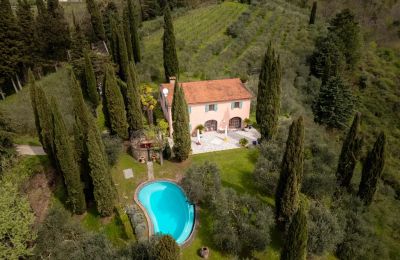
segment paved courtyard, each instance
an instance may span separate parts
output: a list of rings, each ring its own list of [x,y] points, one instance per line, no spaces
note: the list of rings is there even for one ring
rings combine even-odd
[[[196,144],[197,137],[192,137],[191,139],[192,143],[191,148],[192,146],[192,153],[195,154],[218,151],[233,149],[240,148],[239,141],[240,139],[245,138],[249,141],[249,146],[253,146],[252,142],[257,140],[260,136],[260,135],[256,129],[252,128],[253,129],[246,129],[245,131],[241,130],[236,130],[228,131],[227,139],[225,136],[225,133],[219,133],[214,131],[212,132],[206,132],[202,134],[201,141],[200,145]]]

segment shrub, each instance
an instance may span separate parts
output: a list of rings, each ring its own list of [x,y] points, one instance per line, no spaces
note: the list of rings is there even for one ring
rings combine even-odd
[[[248,140],[246,138],[242,138],[239,140],[239,144],[243,147],[246,147],[248,143]]]
[[[276,188],[278,183],[280,171],[281,157],[283,153],[283,148],[284,146],[280,144],[278,140],[275,139],[268,142],[263,142],[260,147],[260,155],[257,161],[253,175],[254,179],[254,183],[257,188],[263,193],[270,196],[274,196]]]
[[[312,202],[310,206],[309,212],[308,223],[308,240],[307,244],[308,252],[318,255],[322,255],[326,252],[331,252],[335,249],[337,245],[343,238],[344,233],[343,228],[339,225],[338,221],[337,216],[333,214],[330,210],[326,208],[321,204],[317,202]]]
[[[216,198],[221,186],[219,170],[215,164],[210,162],[206,162],[201,165],[195,165],[188,169],[184,178],[182,179],[181,184],[182,187],[185,191],[190,200],[194,203],[205,204],[203,205],[208,206],[210,202]]]
[[[158,239],[158,240],[155,244],[155,255],[156,259],[170,260],[174,260],[179,259],[180,251],[180,249],[178,245],[174,239],[169,235],[165,235]]]
[[[239,195],[232,189],[224,189],[214,202],[213,209],[212,238],[217,248],[225,253],[236,254],[244,254],[248,255],[255,251],[263,251],[270,242],[270,227],[273,222],[273,214],[270,208],[266,206],[256,198],[248,195]]]

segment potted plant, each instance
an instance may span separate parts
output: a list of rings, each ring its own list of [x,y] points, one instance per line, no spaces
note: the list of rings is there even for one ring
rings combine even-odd
[[[252,129],[251,128],[251,120],[249,118],[245,118],[243,122],[244,122],[246,128]]]
[[[239,144],[243,147],[247,147],[248,143],[248,140],[246,138],[242,138],[239,140]]]
[[[196,126],[195,130],[199,130],[200,134],[202,134],[205,129],[204,125],[200,124],[201,125]]]

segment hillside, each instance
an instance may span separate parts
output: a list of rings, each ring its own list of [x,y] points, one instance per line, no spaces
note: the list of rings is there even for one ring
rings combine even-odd
[[[286,138],[288,125],[292,120],[300,115],[304,116],[306,133],[305,186],[302,192],[308,195],[306,188],[318,186],[319,192],[326,195],[333,187],[338,155],[346,131],[328,130],[314,123],[311,104],[319,89],[319,81],[310,76],[307,59],[314,49],[314,40],[326,33],[326,24],[320,21],[314,26],[308,26],[309,10],[300,8],[282,0],[275,0],[257,5],[248,5],[232,2],[227,2],[203,7],[185,12],[180,10],[174,13],[174,25],[180,69],[180,80],[185,81],[239,77],[246,82],[246,86],[256,95],[261,60],[270,40],[280,56],[283,69],[280,127],[280,135]],[[366,136],[364,154],[370,149],[379,132],[385,130],[388,140],[386,166],[383,173],[383,182],[379,185],[375,200],[368,213],[368,225],[379,240],[386,245],[390,259],[398,259],[400,255],[398,240],[399,223],[394,214],[400,210],[400,68],[400,52],[380,47],[374,42],[370,41],[363,45],[363,58],[355,73],[347,77],[357,98],[356,109],[363,114],[362,130]],[[163,28],[163,17],[145,22],[140,30],[143,55],[142,62],[137,66],[141,83],[150,83],[155,86],[164,81],[162,40]],[[35,128],[28,87],[0,102],[0,107],[11,120],[18,134],[35,136]],[[63,68],[54,73],[46,76],[38,82],[44,89],[46,93],[55,97],[69,127],[73,121],[71,100],[68,89],[69,80],[67,68]],[[231,173],[238,174],[246,180],[244,185],[238,190],[250,193],[249,188],[254,189],[251,177],[256,159],[244,157],[246,169],[242,170],[236,164],[240,163],[240,156],[247,156],[247,152],[242,152],[235,163],[223,162],[223,170],[230,173],[229,168],[235,166]],[[192,245],[183,251],[184,259],[192,259],[198,248],[204,243],[209,243],[209,232],[202,229]],[[278,259],[281,242],[276,232],[271,235],[272,239],[271,248],[257,254],[260,259]],[[233,180],[225,172],[223,185],[237,188],[237,184],[244,180]],[[155,170],[159,177],[165,177],[177,170],[176,165],[167,163],[174,170]],[[356,190],[361,174],[361,164],[358,163],[352,185]],[[204,156],[208,160],[225,161],[223,153],[216,159],[211,156]],[[229,257],[213,251],[215,259],[229,259]],[[264,201],[273,201],[272,197],[267,197],[256,194]],[[360,87],[360,78],[366,79],[366,87]],[[334,257],[331,252],[320,259],[330,259]],[[198,156],[193,161],[203,161],[203,156]],[[69,12],[74,9],[72,4],[65,9]],[[140,168],[141,177],[145,176],[144,169]],[[324,202],[330,203],[330,198],[324,197]],[[125,165],[118,165],[118,170],[124,169]],[[203,220],[206,226],[210,223],[209,219]],[[154,87],[154,95],[158,96],[158,90]],[[75,5],[82,12],[82,5]],[[127,167],[139,167],[131,163]],[[177,171],[187,168],[186,164]]]

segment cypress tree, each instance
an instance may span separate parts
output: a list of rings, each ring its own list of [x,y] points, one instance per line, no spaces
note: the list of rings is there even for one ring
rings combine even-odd
[[[75,157],[73,145],[71,144],[65,124],[59,111],[56,103],[54,99],[52,99],[53,120],[54,134],[54,144],[55,156],[57,159],[58,164],[63,175],[65,184],[67,190],[68,198],[68,202],[71,206],[73,212],[80,214],[84,212],[86,208],[85,196],[83,190],[83,185],[80,178],[79,167]]]
[[[52,117],[51,108],[44,92],[39,86],[37,86],[34,80],[32,72],[28,72],[30,80],[30,94],[31,102],[34,113],[35,123],[40,141],[45,151],[54,164],[56,161],[54,155],[54,142],[53,144],[54,136],[54,131],[52,121]]]
[[[20,32],[21,48],[21,54],[20,61],[23,67],[22,69],[25,74],[28,68],[33,67],[34,63],[34,54],[36,50],[33,39],[35,38],[35,23],[33,14],[30,3],[26,0],[18,0],[17,9],[16,13],[17,15],[18,24]]]
[[[87,156],[88,160],[88,164],[90,168],[90,175],[93,182],[93,188],[94,198],[96,203],[97,209],[102,216],[109,216],[113,213],[115,196],[111,175],[108,168],[106,155],[104,152],[104,147],[100,140],[98,140],[98,131],[96,128],[95,122],[92,120],[87,131],[86,142]]]
[[[275,211],[276,223],[281,230],[284,230],[290,222],[291,218],[296,212],[298,208],[299,196],[303,174],[304,129],[302,116],[295,120],[290,127],[288,138],[286,144],[286,149],[282,160],[281,171],[276,191],[275,202]]]
[[[112,27],[111,23],[112,19],[115,19],[118,15],[118,9],[114,1],[109,1],[106,6],[103,12],[103,21],[105,32],[106,37],[110,46],[111,43],[112,37]]]
[[[364,162],[362,172],[362,177],[359,186],[358,196],[362,199],[365,205],[371,205],[377,186],[378,180],[382,173],[384,167],[385,161],[385,154],[386,138],[385,133],[381,132],[376,141],[372,150],[368,154]]]
[[[135,63],[137,63],[141,61],[141,55],[139,39],[138,28],[138,24],[137,19],[135,13],[134,5],[132,1],[133,0],[127,0],[127,6],[126,6],[128,17],[128,26],[130,34],[131,39],[131,43],[133,50],[133,56]]]
[[[349,188],[355,167],[358,159],[360,155],[362,144],[362,138],[360,134],[359,130],[361,119],[361,113],[356,113],[351,127],[343,144],[336,173],[338,185],[342,187]]]
[[[130,31],[129,24],[128,15],[127,10],[124,10],[123,15],[123,25],[122,23],[123,28],[125,41],[127,50],[128,58],[129,61],[134,61],[134,57],[132,44]]]
[[[179,72],[179,66],[177,54],[175,44],[175,38],[174,31],[170,9],[168,5],[164,9],[164,23],[163,46],[163,60],[166,80],[169,81],[170,76],[178,76]]]
[[[281,77],[281,68],[279,56],[276,56],[270,42],[263,60],[259,80],[257,100],[256,115],[257,124],[259,125],[262,139],[270,140],[277,131],[278,122],[278,118],[280,110],[281,86],[280,87]]]
[[[353,96],[348,87],[343,81],[340,77],[333,77],[326,83],[321,86],[319,94],[317,98],[314,102],[313,107],[314,118],[315,122],[322,124],[326,124],[329,128],[344,128],[349,118],[353,112],[354,104],[354,100]]]
[[[108,216],[112,214],[114,203],[115,195],[112,181],[107,164],[107,157],[100,133],[96,125],[96,122],[85,103],[83,97],[80,87],[73,73],[71,73],[71,93],[74,105],[74,110],[76,117],[76,123],[73,129],[77,131],[75,135],[75,140],[81,140],[82,146],[76,146],[81,152],[81,160],[83,160],[82,164],[87,165],[90,177],[82,176],[92,182],[88,184],[93,188],[94,199],[96,203],[97,209],[102,216]]]
[[[127,48],[124,33],[123,27],[124,26],[120,25],[117,28],[117,34],[118,50],[118,54],[119,74],[120,78],[125,81],[127,80],[127,73],[129,62],[129,60]]]
[[[107,65],[104,80],[104,106],[107,111],[107,115],[109,120],[110,130],[112,134],[116,134],[120,137],[124,139],[128,139],[128,127],[125,108],[124,105],[124,100],[117,82],[114,72],[113,68],[109,65]]]
[[[11,6],[9,0],[0,0],[0,58],[0,84],[12,78],[17,71],[17,66],[20,61],[21,57],[21,52],[22,42],[21,44],[19,29],[17,25],[16,20],[12,11]],[[15,91],[18,92],[17,88]]]
[[[102,41],[106,39],[104,26],[102,17],[98,6],[95,1],[96,0],[86,0],[86,6],[91,18],[91,21],[94,34],[95,38],[99,41]]]
[[[46,45],[43,53],[42,53],[44,57],[51,59],[58,60],[65,60],[67,57],[67,50],[70,45],[70,38],[69,27],[67,22],[65,18],[63,9],[58,0],[47,0],[47,15],[44,16],[44,20],[41,25],[45,27],[41,29],[44,34],[44,38],[38,40],[44,40]]]
[[[126,94],[126,105],[127,119],[129,127],[130,133],[143,129],[143,125],[141,105],[138,79],[134,63],[132,61],[129,66],[128,75]]]
[[[174,143],[173,150],[175,157],[178,161],[183,161],[187,159],[189,155],[191,148],[191,143],[189,125],[189,121],[188,108],[182,87],[178,85],[177,80],[174,89],[173,99],[172,106],[173,128],[173,139]]]
[[[76,19],[74,13],[73,14],[72,12],[74,29],[71,34],[71,59],[73,60],[78,59],[84,56],[84,50],[89,48],[90,47],[85,36],[80,24]]]
[[[99,105],[100,101],[100,99],[97,90],[96,78],[95,74],[89,54],[87,50],[84,51],[85,65],[85,76],[86,90],[88,97],[94,108],[95,108]]]
[[[312,7],[310,17],[309,24],[312,25],[310,24],[315,24],[316,15],[317,7],[317,3],[318,2],[314,1]]]
[[[308,238],[307,221],[306,215],[304,211],[303,206],[300,206],[299,209],[294,216],[290,224],[282,250],[280,258],[282,260],[305,260],[307,255],[307,242]]]

